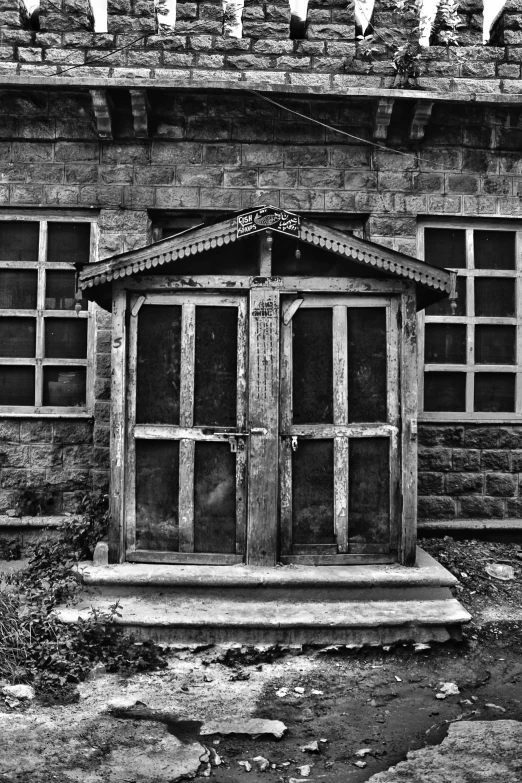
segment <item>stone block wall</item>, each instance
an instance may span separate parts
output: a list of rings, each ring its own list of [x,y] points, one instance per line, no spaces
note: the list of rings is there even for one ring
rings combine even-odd
[[[418,477],[419,519],[442,520],[463,519],[499,519],[520,518],[522,514],[522,426],[432,425],[423,424],[419,429],[419,472]]]

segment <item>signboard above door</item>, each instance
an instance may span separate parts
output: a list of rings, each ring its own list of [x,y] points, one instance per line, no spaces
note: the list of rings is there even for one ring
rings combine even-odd
[[[269,229],[277,231],[281,233],[295,236],[299,236],[300,220],[300,216],[269,206],[260,208],[237,216],[237,238],[241,238],[250,234]]]

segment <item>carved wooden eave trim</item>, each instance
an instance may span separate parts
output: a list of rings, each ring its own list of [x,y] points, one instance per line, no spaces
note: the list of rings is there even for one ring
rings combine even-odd
[[[418,141],[424,138],[426,128],[428,124],[434,103],[433,101],[416,101],[413,108],[411,125],[410,126],[409,138],[413,141]]]
[[[107,90],[103,89],[94,89],[90,91],[96,123],[98,135],[103,139],[112,140],[112,118],[111,114],[112,106],[110,98],[107,94]]]
[[[239,241],[237,237],[237,220],[235,216],[214,225],[196,227],[142,248],[117,255],[84,268],[79,277],[79,285],[84,290],[135,274],[142,273],[159,266],[174,263],[179,259],[205,252],[211,249]],[[450,292],[450,274],[445,270],[430,265],[406,255],[306,219],[301,217],[298,238],[302,241],[325,249],[335,254],[402,279],[412,281],[434,291]]]
[[[376,105],[374,118],[373,137],[375,139],[385,140],[387,138],[388,130],[391,120],[395,99],[391,98],[380,98]]]

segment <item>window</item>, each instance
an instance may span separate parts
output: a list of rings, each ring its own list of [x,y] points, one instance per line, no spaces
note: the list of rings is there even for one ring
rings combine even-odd
[[[88,345],[92,345],[91,322],[86,299],[80,301],[80,311],[76,312],[74,262],[89,262],[93,243],[92,222],[60,219],[39,220],[34,218],[2,216],[0,220],[0,413],[80,413],[92,408],[91,389],[91,362],[88,358]]]
[[[521,232],[514,226],[493,224],[465,227],[447,224],[421,226],[421,250],[427,263],[456,270],[458,296],[454,313],[448,299],[426,308],[424,315],[424,343],[421,349],[424,371],[420,386],[422,419],[512,419],[522,413],[522,315],[520,303],[522,268],[520,253]]]

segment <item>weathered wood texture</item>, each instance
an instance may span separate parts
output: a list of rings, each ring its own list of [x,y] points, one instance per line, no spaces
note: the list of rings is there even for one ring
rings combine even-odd
[[[401,392],[402,436],[402,513],[399,552],[402,565],[413,565],[415,561],[417,498],[417,437],[416,433],[417,413],[417,324],[415,291],[413,285],[409,294],[403,295],[401,308],[402,318],[402,353],[400,386]]]
[[[110,442],[111,464],[110,520],[109,531],[109,561],[114,563],[123,561],[125,548],[123,539],[124,529],[124,491],[126,412],[126,323],[125,325],[127,295],[125,291],[115,292],[113,303],[111,356],[112,368],[111,391],[112,404],[111,415]]]
[[[278,477],[278,407],[279,385],[279,292],[260,288],[252,290],[250,296],[250,312],[251,316],[249,372],[250,464],[250,480],[248,506],[249,533],[247,543],[247,563],[254,565],[275,566],[277,553]]]

